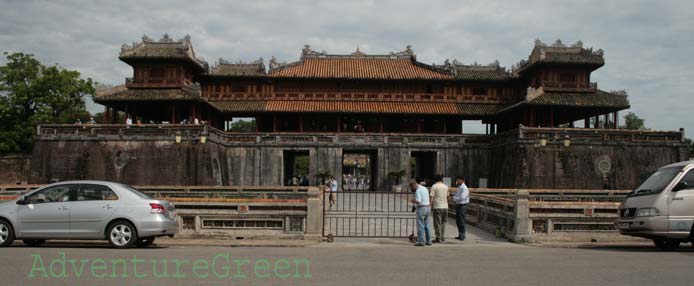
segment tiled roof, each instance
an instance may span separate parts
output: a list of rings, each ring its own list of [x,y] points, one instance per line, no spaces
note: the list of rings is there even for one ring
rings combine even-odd
[[[260,100],[256,101],[209,101],[211,105],[223,112],[293,112],[316,113],[359,113],[382,114],[427,114],[450,115],[487,116],[495,113],[503,107],[496,104],[470,104],[450,103],[396,102],[350,102],[328,101],[309,101],[271,100],[265,101]]]
[[[119,58],[124,61],[126,61],[133,59],[177,59],[186,60],[194,64],[200,68],[205,70],[206,63],[196,57],[189,36],[185,36],[185,37],[176,41],[172,40],[169,36],[165,34],[160,41],[156,41],[144,35],[141,43],[133,43],[132,45],[124,44],[122,45]]]
[[[532,105],[542,105],[563,106],[580,107],[603,108],[617,108],[626,109],[630,107],[629,101],[626,96],[610,93],[599,90],[591,93],[577,93],[555,92],[546,92],[528,101],[527,104]]]
[[[479,65],[464,65],[456,63],[452,64],[452,69],[455,75],[456,79],[460,80],[471,81],[505,81],[511,79],[511,74],[504,69],[499,66],[497,61],[496,63],[487,66]]]
[[[405,51],[383,55],[367,55],[360,50],[348,55],[329,55],[324,52],[318,52],[311,50],[309,46],[304,47],[300,61],[288,64],[277,64],[273,58],[270,63],[270,70],[267,76],[279,78],[324,78],[347,79],[411,79],[440,80],[453,79],[452,73],[418,62],[409,45]]]
[[[538,64],[544,63],[565,64],[579,64],[592,66],[596,68],[604,65],[603,51],[599,50],[593,51],[593,48],[584,48],[583,43],[579,41],[571,46],[564,45],[559,39],[554,44],[548,45],[536,39],[534,48],[527,60],[520,61],[514,68],[514,73],[519,74]]]
[[[193,84],[180,88],[159,88],[155,89],[151,88],[144,89],[129,89],[124,85],[119,86],[98,92],[94,98],[95,102],[100,103],[122,101],[182,101],[201,100],[200,93],[200,88],[197,84]]]
[[[232,63],[225,61],[221,59],[215,66],[210,69],[209,75],[218,76],[226,76],[249,77],[266,76],[265,68],[262,58],[252,63]]]
[[[344,79],[348,78],[361,79],[426,79],[430,80],[453,79],[452,75],[441,71],[437,71],[430,67],[412,60],[396,58],[397,59],[362,57],[346,57],[342,58],[309,58],[293,64],[278,69],[270,70],[269,77],[292,78],[335,78]]]

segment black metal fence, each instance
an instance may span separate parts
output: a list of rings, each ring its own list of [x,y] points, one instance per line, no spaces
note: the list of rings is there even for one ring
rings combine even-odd
[[[416,233],[416,216],[412,210],[413,204],[409,201],[414,197],[413,193],[380,192],[366,191],[340,191],[336,192],[325,192],[324,197],[324,207],[323,218],[324,223],[323,236],[328,237],[362,237],[385,238],[393,237],[397,238],[410,236]],[[331,197],[335,199],[331,204]]]

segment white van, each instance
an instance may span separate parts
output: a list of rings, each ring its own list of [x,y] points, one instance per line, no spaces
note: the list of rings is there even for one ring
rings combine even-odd
[[[686,161],[665,166],[659,169],[634,191],[629,194],[619,209],[620,218],[616,220],[615,225],[621,234],[652,239],[658,248],[664,250],[671,250],[679,247],[681,242],[694,242],[694,161]]]

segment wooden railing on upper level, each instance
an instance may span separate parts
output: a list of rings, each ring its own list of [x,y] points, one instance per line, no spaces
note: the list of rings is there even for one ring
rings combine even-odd
[[[543,81],[541,85],[545,91],[555,90],[570,91],[595,91],[599,88],[596,82],[590,82],[586,83],[578,82],[553,82]]]
[[[511,96],[481,95],[462,95],[440,94],[418,93],[375,93],[353,92],[334,92],[330,93],[322,92],[277,92],[264,94],[262,93],[228,93],[203,91],[203,97],[217,101],[252,100],[303,100],[348,101],[392,101],[445,102],[460,103],[464,102],[471,103],[492,103],[509,102],[513,100]]]

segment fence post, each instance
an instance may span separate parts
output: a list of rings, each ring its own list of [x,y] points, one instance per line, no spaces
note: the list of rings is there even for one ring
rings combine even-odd
[[[514,197],[514,231],[509,240],[513,242],[530,242],[532,238],[530,230],[531,228],[531,221],[529,217],[529,192],[526,190],[517,190],[517,191]]]
[[[322,238],[323,217],[322,214],[323,209],[322,205],[323,201],[320,193],[320,189],[316,187],[312,187],[308,189],[307,208],[307,215],[306,222],[304,240],[321,240]]]

